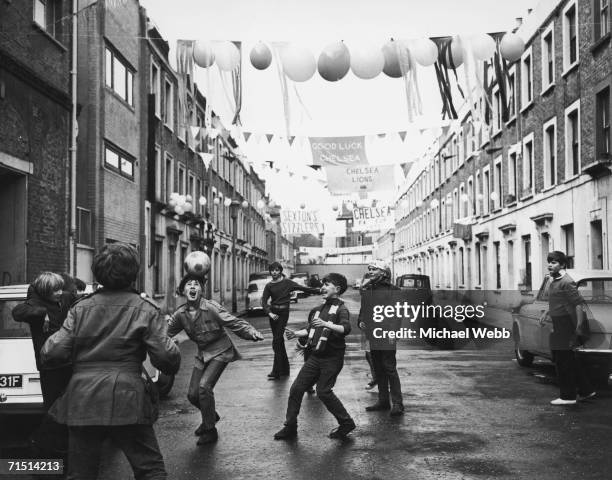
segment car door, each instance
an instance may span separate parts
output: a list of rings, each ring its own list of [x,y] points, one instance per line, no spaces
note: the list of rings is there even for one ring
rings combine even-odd
[[[536,353],[544,354],[548,355],[550,351],[548,335],[545,334],[546,328],[551,329],[552,322],[548,322],[548,328],[546,319],[551,319],[548,315],[548,290],[550,283],[550,277],[546,276],[543,282],[534,302],[522,306],[519,313],[520,337],[520,349],[527,350]]]

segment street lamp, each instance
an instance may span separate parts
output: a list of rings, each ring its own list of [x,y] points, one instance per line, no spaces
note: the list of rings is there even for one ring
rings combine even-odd
[[[395,250],[394,246],[395,240],[395,235],[396,235],[394,231],[390,231],[391,246],[391,250],[392,248],[391,255],[391,259],[392,279],[392,283],[395,284],[395,280],[394,261]]]

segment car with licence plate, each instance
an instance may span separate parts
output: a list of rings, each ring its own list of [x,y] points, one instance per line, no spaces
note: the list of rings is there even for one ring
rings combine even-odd
[[[587,304],[587,316],[591,333],[584,345],[576,350],[578,354],[587,365],[594,381],[599,384],[607,384],[612,367],[612,270],[589,270],[567,269],[567,273],[576,283],[579,292]],[[523,367],[531,366],[536,356],[554,360],[550,345],[550,337],[553,330],[552,320],[548,312],[549,308],[548,297],[549,289],[552,279],[547,275],[544,279],[533,301],[522,305],[513,311],[513,336],[515,344],[515,356],[518,364]]]

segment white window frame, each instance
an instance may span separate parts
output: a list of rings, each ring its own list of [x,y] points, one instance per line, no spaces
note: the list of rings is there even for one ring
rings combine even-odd
[[[492,90],[492,109],[493,123],[493,136],[494,136],[501,132],[503,124],[502,117],[502,100],[500,91],[497,83]]]
[[[533,194],[534,190],[534,177],[535,149],[535,144],[534,133],[532,132],[523,138],[522,145],[522,184],[521,193],[528,189],[528,185],[526,182],[527,177],[526,172],[527,168],[526,144],[531,143],[531,167],[530,171],[531,175],[531,188],[529,192],[520,198],[524,198]]]
[[[555,73],[556,68],[555,49],[554,20],[553,22],[552,20],[541,35],[541,74],[542,82],[541,93],[542,95],[549,91],[553,86],[554,88],[556,78]],[[546,47],[546,39],[550,34],[552,59],[548,55]],[[552,60],[552,74],[550,80],[548,77],[548,72],[549,60]]]
[[[498,197],[496,201],[493,201],[493,212],[501,208],[503,204],[503,179],[502,181],[503,172],[502,157],[501,155],[494,159],[493,179],[492,192],[496,192]],[[499,165],[499,170],[497,168]]]
[[[162,167],[163,169],[161,150],[160,146],[157,143],[155,146],[155,200],[160,202],[163,201],[163,174]]]
[[[517,86],[517,77],[516,64],[513,64],[508,70],[508,78],[512,78],[512,87],[513,97],[514,111],[510,113],[510,102],[507,106],[510,114],[506,124],[510,123],[516,119],[518,109]],[[508,92],[508,96],[507,100],[510,100],[509,92],[511,91],[511,86],[508,82],[506,90]]]
[[[163,113],[164,117],[163,120],[164,124],[170,131],[174,131],[174,109],[175,105],[174,94],[174,82],[166,75],[164,79],[164,108]],[[170,87],[168,96],[168,91],[167,86],[171,86]]]
[[[562,16],[563,26],[563,75],[579,63],[580,53],[579,31],[580,29],[578,4],[576,0],[572,0],[564,7]],[[567,15],[570,9],[574,8],[574,16],[576,35],[576,59],[574,62],[570,62],[570,35],[569,24]]]
[[[527,48],[521,57],[520,63],[521,67],[521,112],[523,112],[530,106],[534,103],[534,87],[533,66],[533,62],[532,47]],[[529,66],[530,64],[529,72],[531,80],[531,85],[529,91],[530,98],[527,97],[526,79],[525,70],[525,62],[529,57]]]
[[[175,160],[173,156],[168,152],[164,152],[164,178],[165,176],[164,185],[164,192],[166,204],[170,200],[170,196],[173,192],[174,186],[174,180]],[[168,172],[167,166],[169,161],[170,165],[170,172]],[[169,183],[170,187],[169,192],[167,187]]]
[[[155,115],[157,118],[161,118],[161,83],[162,71],[160,67],[156,62],[152,60],[151,63],[151,79],[150,92],[155,95]],[[155,69],[157,72],[157,77],[155,81],[154,74]]]
[[[125,59],[106,43],[105,48],[105,85],[127,104],[133,108],[135,104],[134,99],[134,92],[135,72]],[[118,78],[116,78],[116,69],[119,64],[126,74],[122,75],[125,89],[124,93],[117,88],[120,88],[116,85]]]
[[[518,180],[518,168],[520,156],[521,148],[521,144],[520,143],[512,145],[509,149],[507,153],[508,157],[508,195],[514,195],[515,201],[518,200],[518,187],[519,189]],[[511,162],[510,160],[513,155],[514,157],[514,169],[510,168],[511,166]]]
[[[492,210],[491,207],[491,197],[490,199],[491,191],[491,174],[489,164],[482,169],[482,184],[483,190],[482,194],[483,196],[483,215],[490,214]],[[488,178],[488,181],[485,179]]]
[[[557,129],[557,118],[555,116],[543,124],[542,131],[542,160],[543,162],[542,169],[544,176],[544,189],[548,189],[553,187],[558,184],[558,177],[557,173],[558,165],[558,153],[557,138],[558,134]],[[554,160],[553,182],[550,181],[551,174],[550,167],[550,161],[551,153],[549,147],[549,141],[547,131],[552,126],[554,129],[554,136],[553,140],[554,146]]]
[[[572,178],[579,176],[581,172],[581,123],[580,98],[566,108],[564,113],[565,125],[564,135],[565,147],[565,177],[566,181]],[[572,167],[571,163],[572,159],[570,155],[572,147],[570,140],[570,130],[569,115],[574,112],[577,112],[577,125],[578,147],[577,157],[578,163],[578,170],[574,175],[571,171]]]
[[[187,195],[187,172],[186,168],[184,164],[178,161],[178,181],[177,190],[180,195]]]
[[[131,181],[135,181],[136,175],[135,169],[136,163],[136,159],[130,155],[124,152],[117,147],[105,141],[104,144],[104,166],[109,170],[120,175],[125,178]],[[116,156],[117,160],[117,165],[115,165],[107,159],[109,152]],[[127,166],[129,166],[129,171],[127,167]]]

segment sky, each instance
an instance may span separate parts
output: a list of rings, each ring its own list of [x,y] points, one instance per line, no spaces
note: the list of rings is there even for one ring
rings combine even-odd
[[[243,79],[242,130],[259,134],[274,134],[271,145],[257,134],[240,147],[255,163],[271,159],[297,173],[291,177],[285,172],[261,172],[274,199],[282,205],[295,208],[307,202],[308,207],[325,209],[332,216],[331,205],[337,203],[316,179],[302,177],[313,172],[306,165],[312,162],[308,142],[296,142],[291,149],[282,138],[287,135],[281,89],[274,65],[263,71],[253,69],[247,57],[256,42],[292,42],[308,47],[316,58],[326,45],[342,40],[348,47],[362,45],[384,45],[390,38],[406,39],[509,31],[516,26],[516,17],[527,17],[527,9],[535,6],[537,0],[302,0],[172,0],[139,0],[170,46],[171,63],[175,65],[176,40],[243,41]],[[439,124],[441,104],[434,66],[418,68],[418,82],[423,114],[415,123],[409,121],[404,82],[381,75],[371,80],[360,80],[350,72],[338,82],[327,82],[316,73],[311,80],[295,84],[301,103],[290,87],[290,134],[302,137],[367,135],[366,146],[370,163],[400,163],[409,161],[422,153],[432,140],[432,130],[421,133],[419,127]],[[196,66],[196,81],[226,125],[231,123],[233,109],[221,84],[217,67],[212,67],[209,74]],[[399,140],[398,131],[408,131],[405,142]],[[387,138],[371,137],[386,132]]]

